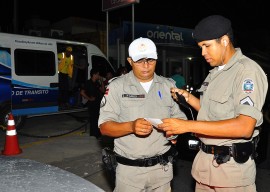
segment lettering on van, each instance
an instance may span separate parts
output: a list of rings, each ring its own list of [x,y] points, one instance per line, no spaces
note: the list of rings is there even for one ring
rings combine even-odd
[[[22,90],[20,91],[12,91],[12,95],[33,95],[48,94],[49,92],[49,90]]]
[[[25,44],[38,45],[50,45],[51,47],[52,43],[43,42],[37,41],[32,41],[26,40],[28,41],[24,40],[15,40],[15,43]]]

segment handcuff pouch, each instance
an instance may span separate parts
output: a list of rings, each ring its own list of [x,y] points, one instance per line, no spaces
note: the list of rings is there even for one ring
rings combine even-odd
[[[253,143],[251,142],[248,142],[244,143],[236,143],[232,144],[232,155],[234,159],[237,163],[245,163],[253,153]]]

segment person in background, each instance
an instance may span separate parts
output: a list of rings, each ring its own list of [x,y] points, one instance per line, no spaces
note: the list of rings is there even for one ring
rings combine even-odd
[[[107,71],[104,82],[105,89],[107,87],[110,81],[114,76],[112,72],[113,71]]]
[[[127,59],[133,69],[129,73],[117,77],[109,84],[103,99],[105,105],[100,108],[99,125],[102,135],[114,137],[114,149],[118,164],[116,168],[116,179],[114,192],[144,192],[148,191],[163,192],[167,192],[171,191],[170,183],[173,177],[173,166],[172,161],[176,154],[163,132],[158,131],[146,118],[161,119],[167,117],[172,117],[186,119],[186,115],[182,112],[177,104],[172,98],[170,94],[170,87],[175,86],[172,80],[156,75],[155,71],[157,60],[157,51],[154,43],[151,39],[141,37],[133,41],[129,46],[129,56]]]
[[[211,15],[201,20],[196,26],[193,35],[202,51],[202,55],[205,59],[213,68],[208,75],[202,84],[199,90],[200,95],[199,99],[183,89],[171,88],[173,98],[177,99],[176,93],[183,96],[188,104],[198,111],[197,121],[189,121],[173,118],[162,119],[163,123],[157,126],[161,130],[166,131],[166,134],[180,134],[190,132],[195,133],[199,138],[201,142],[199,151],[194,159],[191,172],[196,182],[196,192],[245,192],[256,192],[255,180],[256,176],[256,167],[254,159],[256,156],[256,146],[258,141],[259,127],[263,122],[262,108],[265,102],[268,86],[267,78],[265,73],[257,63],[244,55],[239,48],[235,48],[233,44],[233,33],[230,20],[220,15]]]
[[[74,89],[75,87],[75,89],[81,86],[81,84],[85,83],[85,82],[87,79],[87,74],[88,64],[87,57],[86,57],[82,55],[76,55],[74,56],[75,62],[73,71],[72,80],[72,87],[70,88]]]
[[[181,66],[177,66],[173,68],[175,69],[173,70],[174,72],[171,78],[176,82],[176,87],[179,88],[183,88],[186,84],[185,78],[183,77],[182,72],[182,68]]]
[[[58,61],[59,79],[59,97],[60,107],[63,108],[63,109],[68,107],[69,105],[69,85],[71,81],[72,77],[74,61],[74,59],[72,55],[72,48],[73,47],[69,46],[67,48],[66,46],[65,52],[59,53],[58,54]]]
[[[120,66],[117,71],[117,75],[119,76],[124,75],[128,73],[127,67],[123,66]]]
[[[87,77],[88,71],[87,73],[88,68],[88,64],[87,59],[85,56],[81,55],[81,56],[78,55],[74,58],[76,59],[75,61],[77,65],[74,65],[74,67],[72,79],[72,89],[71,91],[73,95],[76,99],[76,102],[77,106],[81,107],[85,104],[87,100],[82,97],[80,93],[80,91],[82,87],[85,83],[87,79]]]
[[[92,68],[90,72],[90,78],[82,87],[80,92],[83,97],[89,101],[87,103],[89,115],[90,131],[90,136],[94,136],[98,139],[100,139],[101,135],[100,131],[98,127],[98,123],[100,104],[101,100],[103,96],[105,90],[103,82],[103,78],[104,77],[100,76],[100,72],[98,68]]]

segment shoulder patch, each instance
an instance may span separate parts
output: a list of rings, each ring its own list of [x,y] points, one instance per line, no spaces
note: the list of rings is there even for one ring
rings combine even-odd
[[[252,79],[245,79],[243,82],[242,89],[244,92],[244,93],[248,94],[254,91],[254,83]]]

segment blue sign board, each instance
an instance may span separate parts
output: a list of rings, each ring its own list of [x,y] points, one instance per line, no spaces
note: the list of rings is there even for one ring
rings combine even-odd
[[[143,37],[147,37],[154,41],[157,44],[171,45],[178,46],[197,46],[195,41],[192,36],[193,29],[190,29],[171,26],[153,24],[143,23],[136,23],[138,22],[134,23],[134,37],[136,38]],[[125,42],[130,42],[132,37],[132,23],[130,22],[123,22],[123,37]]]

